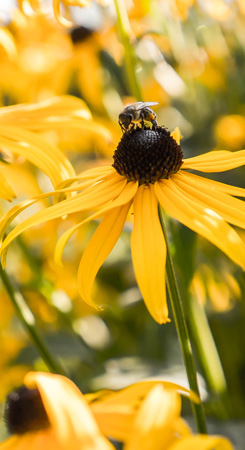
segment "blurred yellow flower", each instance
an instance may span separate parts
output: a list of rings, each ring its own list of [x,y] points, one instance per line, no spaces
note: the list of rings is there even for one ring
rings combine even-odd
[[[62,4],[66,9],[69,6],[73,6],[86,7],[90,5],[91,1],[92,0],[53,0],[52,3],[53,11],[54,15],[58,22],[65,26],[71,26],[72,24],[71,22],[61,15],[60,10]],[[18,0],[19,5],[22,11],[27,14],[36,13],[41,13],[45,12],[42,8],[42,0]]]
[[[243,201],[232,196],[245,196],[245,190],[201,177],[186,171],[188,169],[204,172],[221,172],[241,166],[245,161],[245,149],[234,153],[226,151],[214,151],[188,159],[182,160],[183,155],[179,143],[180,134],[178,129],[172,135],[163,127],[149,129],[139,127],[124,134],[114,154],[114,166],[103,166],[88,170],[77,177],[78,184],[64,190],[41,195],[20,203],[7,213],[0,223],[2,240],[7,227],[17,215],[28,206],[49,195],[57,195],[61,192],[77,191],[81,192],[45,210],[40,211],[20,223],[6,238],[1,246],[2,264],[6,265],[6,255],[9,244],[22,232],[33,226],[65,215],[82,211],[96,210],[95,213],[65,232],[57,243],[55,258],[60,263],[63,250],[70,236],[81,226],[92,219],[103,218],[83,254],[78,271],[78,284],[80,295],[89,305],[97,307],[91,297],[94,280],[99,269],[115,245],[121,233],[129,211],[133,204],[134,222],[131,240],[132,258],[137,281],[147,308],[155,320],[160,323],[165,323],[169,320],[164,277],[165,269],[166,246],[158,215],[159,204],[171,216],[212,242],[237,264],[245,269],[245,246],[238,234],[228,223],[243,228],[245,224],[245,205]]]
[[[207,304],[208,307],[220,312],[224,312],[230,310],[235,304],[237,300],[241,300],[242,295],[240,286],[233,275],[226,270],[219,268],[219,271],[214,271],[211,267],[206,264],[201,264],[195,273],[191,283],[191,292],[198,301],[202,304]]]
[[[9,395],[6,411],[6,416],[10,430],[14,435],[0,445],[0,449],[13,449],[17,450],[23,448],[39,449],[44,447],[48,450],[61,449],[71,449],[75,450],[88,449],[113,449],[112,445],[106,439],[101,433],[83,396],[76,386],[69,380],[61,376],[42,373],[38,373],[30,372],[25,376],[24,381],[26,388],[22,388]],[[17,413],[22,410],[21,414]]]
[[[29,372],[24,379],[24,386],[9,394],[5,411],[5,416],[9,429],[14,435],[0,445],[1,450],[16,450],[24,448],[40,449],[44,445],[47,450],[60,449],[64,450],[72,448],[73,450],[90,449],[115,449],[112,445],[104,436],[116,437],[124,442],[124,450],[135,450],[141,448],[145,450],[175,450],[197,448],[204,450],[232,450],[232,446],[227,439],[217,436],[210,436],[194,435],[180,416],[181,402],[178,391],[183,390],[188,396],[188,390],[169,382],[148,381],[137,383],[122,391],[114,392],[105,391],[84,396],[70,380],[62,376],[38,372]],[[90,408],[87,402],[91,402]]]
[[[218,145],[224,145],[232,150],[236,150],[244,146],[245,142],[245,118],[243,115],[234,114],[230,115],[227,115],[219,118],[215,125],[215,134],[218,141]]]
[[[70,96],[59,96],[46,101],[35,104],[22,104],[0,108],[0,142],[3,161],[5,151],[11,152],[16,155],[20,155],[38,167],[48,175],[54,186],[75,175],[74,169],[64,154],[55,145],[51,144],[36,132],[62,129],[65,125],[69,128],[73,127],[81,131],[91,127],[87,124],[92,120],[91,114],[83,101],[77,98]],[[10,200],[14,197],[14,193],[5,176],[5,164],[0,161],[0,176],[1,184],[0,193],[4,199]],[[104,128],[100,127],[98,132],[103,132]]]

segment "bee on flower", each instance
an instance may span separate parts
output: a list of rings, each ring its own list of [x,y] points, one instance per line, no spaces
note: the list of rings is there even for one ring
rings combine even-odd
[[[92,289],[97,272],[115,245],[122,231],[129,212],[133,211],[133,228],[131,238],[131,253],[136,279],[149,312],[158,323],[165,323],[169,320],[165,284],[166,245],[159,218],[159,206],[168,214],[208,240],[219,248],[233,261],[245,269],[245,246],[240,237],[229,224],[244,228],[245,224],[245,203],[235,196],[244,197],[245,193],[244,189],[217,182],[189,172],[189,169],[202,172],[221,172],[242,166],[245,161],[245,150],[235,152],[223,151],[214,151],[184,160],[180,144],[180,133],[177,128],[171,135],[163,126],[155,126],[151,129],[144,124],[124,133],[114,153],[112,165],[93,168],[78,175],[71,187],[38,196],[17,205],[4,216],[0,223],[1,240],[4,235],[7,227],[22,210],[45,197],[58,195],[62,192],[77,191],[73,196],[34,214],[15,227],[2,243],[1,250],[3,267],[6,263],[6,253],[11,242],[23,232],[33,226],[74,213],[94,210],[95,212],[64,233],[58,241],[55,254],[55,261],[61,262],[63,249],[71,235],[86,222],[94,219],[103,218],[83,253],[78,270],[78,285],[81,298],[91,306],[99,308],[92,298]]]

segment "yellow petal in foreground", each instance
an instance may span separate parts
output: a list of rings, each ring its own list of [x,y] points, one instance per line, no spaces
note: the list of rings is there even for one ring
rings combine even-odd
[[[132,433],[133,421],[141,404],[152,389],[158,384],[171,391],[181,393],[189,398],[197,404],[201,401],[195,393],[174,383],[159,380],[147,380],[136,383],[116,392],[110,391],[102,391],[95,394],[91,394],[85,395],[86,400],[88,401],[101,430],[104,434],[120,441],[125,442]]]
[[[24,379],[24,383],[27,387],[34,388],[38,388],[52,429],[60,446],[52,449],[57,448],[79,450],[82,448],[90,450],[113,450],[112,446],[102,435],[82,394],[76,386],[68,379],[62,376],[39,372],[39,373],[29,372]],[[34,446],[33,449],[40,448]]]
[[[232,445],[226,438],[219,436],[209,436],[197,435],[195,436],[191,436],[179,441],[169,448],[168,450],[224,450],[234,450]]]
[[[245,150],[242,150],[234,152],[235,153],[221,150],[217,151],[212,151],[198,156],[185,159],[182,166],[182,169],[192,169],[209,173],[214,172],[220,172],[233,169],[244,165],[245,161]]]
[[[225,253],[235,262],[245,269],[245,245],[233,228],[232,228],[216,213],[210,209],[201,205],[197,202],[189,199],[181,190],[176,182],[170,179],[159,182],[156,182],[154,186],[155,192],[159,202],[169,215],[173,217],[194,231],[208,239]]]
[[[92,289],[95,277],[99,269],[113,248],[119,238],[126,220],[131,203],[131,202],[123,206],[115,208],[106,214],[90,241],[85,250],[80,263],[78,271],[78,286],[79,292],[84,301],[94,307],[95,305],[91,298]]]
[[[181,408],[181,402],[180,397],[174,392],[164,390],[162,386],[157,386],[152,389],[143,403],[141,409],[136,417],[132,431],[123,450],[133,450],[137,449],[146,450],[150,450],[153,448],[156,450],[168,449],[169,447],[176,439],[173,428],[176,421],[179,417]]]
[[[168,322],[168,309],[166,300],[165,273],[166,247],[162,231],[159,220],[158,211],[158,202],[154,192],[153,184],[148,186],[142,185],[139,188],[134,200],[134,224],[131,239],[131,247],[133,264],[135,272],[136,279],[149,312],[159,324]]]

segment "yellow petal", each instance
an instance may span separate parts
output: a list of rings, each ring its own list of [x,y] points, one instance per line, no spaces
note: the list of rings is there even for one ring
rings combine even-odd
[[[71,164],[64,154],[56,147],[50,144],[40,136],[27,130],[8,125],[0,125],[0,145],[19,155],[23,156],[47,174],[54,186],[55,186],[62,181],[70,177],[74,177],[75,172]]]
[[[72,22],[65,18],[65,17],[61,15],[60,10],[60,6],[61,0],[53,0],[53,5],[54,15],[57,21],[62,25],[69,28],[70,27],[72,27]]]
[[[154,183],[155,192],[159,202],[169,215],[173,217],[194,231],[205,237],[223,251],[229,257],[243,268],[245,268],[245,246],[244,244],[236,232],[216,213],[211,209],[205,207],[196,202],[189,199],[172,179]]]
[[[10,106],[0,108],[0,116],[1,124],[20,126],[29,130],[37,131],[57,128],[65,126],[80,124],[92,118],[91,114],[86,104],[82,100],[72,96],[66,95],[61,96],[57,96],[39,103],[29,104],[21,104]]]
[[[134,200],[134,224],[131,239],[131,247],[133,263],[137,282],[141,291],[143,298],[148,309],[153,318],[159,323],[166,323],[168,320],[168,309],[166,301],[165,274],[166,247],[162,230],[160,225],[158,213],[158,203],[152,185],[146,186],[142,184],[139,188]]]
[[[171,136],[174,138],[178,145],[179,143],[180,145],[180,141],[182,138],[182,136],[180,132],[179,127],[176,127],[173,131],[172,133],[171,131]]]
[[[5,239],[1,247],[0,252],[2,254],[3,266],[5,262],[7,248],[10,244],[19,234],[33,226],[38,225],[46,221],[52,220],[75,212],[82,211],[95,208],[112,200],[118,196],[123,190],[128,181],[116,173],[106,180],[81,193],[52,206],[45,210],[41,210],[25,220],[14,228]],[[6,222],[9,223],[10,219],[28,206],[36,202],[36,198],[25,202],[22,202],[20,208],[18,205],[8,212],[8,217],[3,219],[0,227],[0,231],[6,226]],[[38,197],[38,198],[53,195],[49,193]],[[63,190],[68,192],[70,188]]]
[[[220,150],[218,151],[213,151],[194,157],[185,159],[181,167],[183,169],[192,169],[200,171],[209,172],[220,172],[230,170],[241,166],[245,164],[245,150],[242,150],[234,152]]]
[[[137,182],[129,182],[125,187],[123,191],[119,195],[119,196],[105,207],[102,207],[99,212],[90,216],[81,222],[65,232],[58,241],[56,245],[54,257],[55,262],[60,265],[61,263],[63,250],[69,239],[75,231],[76,231],[87,222],[97,219],[103,216],[107,212],[112,209],[116,207],[124,205],[130,202],[136,193],[137,192],[138,184]]]
[[[193,395],[190,391],[176,384],[159,380],[153,380],[151,381],[144,381],[136,383],[122,390],[116,392],[101,391],[101,398],[94,399],[92,398],[91,408],[98,424],[103,433],[120,441],[126,441],[132,433],[133,420],[141,404],[149,393],[156,385],[160,385],[173,392],[183,392],[188,396]],[[197,395],[193,392],[195,400],[197,399]]]
[[[146,450],[160,450],[164,448],[169,448],[169,444],[176,439],[174,435],[173,424],[180,414],[181,404],[180,397],[175,392],[163,390],[163,387],[158,385],[152,389],[143,403],[138,413],[134,422],[131,434],[128,439],[124,448],[126,450],[133,450],[137,449]]]
[[[106,214],[91,239],[83,254],[78,271],[78,286],[79,292],[84,301],[90,305],[97,308],[91,298],[91,294],[94,280],[99,269],[112,250],[118,239],[121,233],[131,204],[130,201],[129,203],[123,206],[115,208]]]
[[[69,379],[62,376],[39,372],[29,372],[24,379],[24,383],[29,387],[37,387],[40,393],[44,407],[48,416],[52,428],[60,444],[59,448],[79,450],[83,448],[94,450],[113,450],[112,446],[102,435],[89,408],[89,407],[82,394],[76,386]]]
[[[169,450],[226,450],[233,450],[233,446],[226,438],[219,436],[211,436],[195,435],[197,436],[192,436],[184,438],[184,439],[179,441],[169,448]]]
[[[205,178],[195,174],[180,170],[177,174],[185,174],[185,176],[188,176],[188,180],[192,180],[200,185],[201,183],[205,188],[215,189],[227,194],[235,196],[244,197],[245,197],[245,189],[230,185],[225,184],[220,182]]]
[[[0,198],[5,199],[3,200],[11,201],[16,197],[15,193],[2,172],[1,170],[0,173]],[[2,167],[1,165],[1,169],[2,171]]]
[[[15,43],[13,36],[9,31],[7,28],[1,27],[0,30],[0,45],[5,51],[7,55],[9,60],[12,61],[16,60],[18,55]]]
[[[172,390],[181,394],[197,404],[200,403],[200,400],[196,393],[178,384],[171,382],[162,380],[159,378],[157,379],[140,381],[124,388],[118,391],[103,390],[96,393],[96,398],[94,395],[88,394],[88,398],[85,394],[85,398],[91,399],[95,403],[91,406],[96,406],[98,403],[114,405],[120,404],[121,405],[135,406],[135,404],[139,404],[156,384],[161,384],[165,389]]]
[[[223,219],[232,224],[245,229],[245,202],[232,197],[214,188],[213,189],[209,186],[205,186],[201,183],[199,185],[197,180],[193,180],[188,173],[181,172],[172,176],[172,180],[177,184],[179,189],[191,200],[206,208],[210,208],[220,215]]]

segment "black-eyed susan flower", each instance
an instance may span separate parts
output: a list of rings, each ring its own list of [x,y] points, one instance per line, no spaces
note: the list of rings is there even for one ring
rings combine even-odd
[[[1,450],[26,448],[39,449],[44,445],[49,449],[71,449],[76,450],[87,449],[115,449],[104,436],[104,434],[119,437],[125,440],[129,437],[133,421],[140,404],[149,392],[160,381],[143,381],[117,392],[111,391],[101,391],[97,393],[84,395],[78,389],[69,379],[62,376],[39,372],[29,372],[24,378],[24,385],[9,395],[6,403],[5,414],[6,423],[13,436],[0,445]],[[195,394],[180,386],[170,382],[160,382],[165,388],[182,393],[194,401],[198,401]]]
[[[84,252],[78,270],[78,279],[79,291],[84,301],[92,306],[96,306],[92,299],[92,289],[94,280],[99,269],[111,251],[120,236],[129,212],[133,211],[133,229],[131,237],[132,258],[136,279],[149,312],[158,323],[168,322],[168,311],[165,287],[165,270],[166,246],[158,215],[159,204],[170,215],[194,231],[205,237],[219,248],[238,265],[245,269],[245,246],[238,234],[228,223],[243,228],[245,224],[245,204],[234,196],[245,196],[244,189],[213,181],[188,172],[187,169],[205,172],[219,172],[229,170],[243,165],[245,161],[245,149],[234,153],[226,151],[214,151],[184,160],[179,141],[178,129],[172,135],[164,128],[159,126],[152,129],[138,127],[124,134],[114,153],[113,165],[94,168],[79,175],[76,180],[77,184],[65,190],[81,191],[70,198],[37,213],[20,223],[7,237],[1,246],[1,250],[4,266],[8,246],[19,234],[34,225],[75,212],[95,210],[96,212],[63,234],[57,245],[55,259],[60,262],[63,249],[72,233],[88,221],[102,216],[102,220]],[[48,195],[58,195],[60,191],[54,193],[46,194],[21,203],[8,212],[0,223],[2,239],[8,225],[16,215],[28,206]]]
[[[107,439],[102,435],[85,399],[77,387],[68,379],[61,376],[42,373],[29,372],[24,379],[24,386],[17,390],[9,394],[5,412],[6,420],[9,430],[14,435],[0,445],[1,450],[17,450],[22,448],[39,449],[44,448],[48,450],[59,449],[65,450],[70,449],[78,450],[85,449],[99,449],[109,450],[113,448]]]
[[[124,449],[130,449],[137,450],[140,446],[144,450],[148,449],[175,450],[195,448],[194,444],[203,450],[231,450],[232,446],[226,439],[219,436],[209,436],[193,435],[190,429],[180,417],[181,401],[178,392],[180,391],[195,401],[195,394],[182,387],[169,382],[143,381],[117,392],[109,391],[104,391],[84,396],[70,380],[62,376],[38,372],[29,372],[24,379],[24,386],[9,394],[5,410],[5,419],[12,436],[0,445],[1,450],[16,450],[26,448],[37,450],[42,448],[62,450],[103,449],[113,450],[114,448],[104,435],[120,439],[124,444]]]

